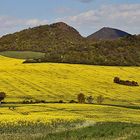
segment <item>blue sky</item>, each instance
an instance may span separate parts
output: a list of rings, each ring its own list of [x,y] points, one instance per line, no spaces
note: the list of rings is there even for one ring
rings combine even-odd
[[[118,28],[126,31],[133,34],[139,34],[140,32],[140,0],[0,0],[0,36],[17,31],[21,30],[25,28],[32,27],[40,25],[49,24],[54,22],[63,21],[74,27],[84,36],[86,36],[92,33],[105,26],[110,27]]]

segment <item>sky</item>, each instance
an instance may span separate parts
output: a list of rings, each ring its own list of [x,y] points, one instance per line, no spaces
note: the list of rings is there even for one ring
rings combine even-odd
[[[87,36],[95,32],[103,27],[110,27],[119,29],[123,30],[132,34],[140,34],[140,0],[0,0],[0,36],[1,36],[18,31],[31,27],[59,22],[64,22],[72,26],[78,30],[83,36]]]

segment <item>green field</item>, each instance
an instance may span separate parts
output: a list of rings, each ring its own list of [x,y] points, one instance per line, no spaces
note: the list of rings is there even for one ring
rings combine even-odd
[[[13,58],[24,59],[36,59],[44,57],[45,53],[38,52],[24,51],[2,51],[4,52],[0,52],[0,55]]]
[[[0,138],[3,140],[21,140],[27,139],[32,140],[61,139],[67,139],[68,136],[70,140],[84,139],[91,140],[93,136],[96,140],[111,139],[139,139],[140,121],[140,87],[130,87],[113,83],[113,78],[117,76],[125,80],[133,80],[140,83],[140,67],[120,67],[98,66],[63,64],[46,63],[34,64],[22,64],[24,60],[11,58],[0,56],[0,91],[6,92],[7,96],[5,99],[6,104],[2,104],[0,108]],[[85,104],[69,104],[69,100],[76,100],[77,96],[80,92],[84,93],[86,96],[91,95],[95,98],[93,105]],[[47,102],[55,102],[62,100],[67,103],[63,104],[50,103],[42,104],[21,104],[25,100],[44,100]],[[105,99],[102,105],[96,105],[96,99],[98,95],[103,95]],[[84,125],[80,125],[81,127],[77,129],[77,124],[79,127],[79,122],[83,122]]]

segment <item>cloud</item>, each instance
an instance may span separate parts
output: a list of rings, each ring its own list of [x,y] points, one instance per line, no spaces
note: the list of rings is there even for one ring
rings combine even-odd
[[[74,14],[74,16],[69,16],[68,13],[66,17],[58,18],[50,21],[43,19],[45,20],[40,20],[36,18],[34,19],[22,19],[4,16],[0,16],[0,34],[5,34],[10,32],[14,32],[22,29],[25,28],[41,25],[42,25],[54,22],[62,21],[67,23],[79,30],[84,36],[88,35],[91,33],[92,33],[105,26],[110,27],[118,28],[134,34],[140,34],[140,4],[124,4],[120,5],[105,5],[100,7],[96,9],[91,9],[87,11],[78,14]],[[62,13],[69,10],[64,8],[58,10],[60,10],[60,13]]]
[[[100,28],[104,26],[107,26],[119,28],[123,29],[127,31],[134,32],[138,33],[138,30],[140,33],[140,26],[139,28],[140,22],[140,4],[125,4],[121,5],[110,5],[102,6],[99,8],[94,10],[90,10],[79,14],[74,16],[71,16],[63,18],[58,18],[57,21],[62,21],[66,22],[79,29],[84,29],[84,31],[88,31],[97,28],[95,29]]]
[[[48,20],[42,20],[34,19],[30,19],[25,21],[25,25],[32,26],[43,25],[48,23]]]
[[[3,28],[7,28],[5,29],[9,28],[13,28],[19,26],[35,26],[45,24],[47,24],[48,21],[46,20],[32,19],[21,19],[5,16],[0,16],[0,29]]]
[[[0,36],[5,35],[3,34],[11,33],[21,30],[25,28],[37,26],[47,24],[48,22],[48,20],[31,19],[22,19],[6,16],[0,16]]]

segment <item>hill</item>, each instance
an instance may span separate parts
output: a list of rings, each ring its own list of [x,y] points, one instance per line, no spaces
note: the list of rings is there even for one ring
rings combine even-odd
[[[37,27],[31,28],[18,32],[4,36],[1,38],[0,39],[0,51],[15,51],[13,50],[20,51],[35,51],[46,52],[48,47],[53,47],[59,49],[60,46],[64,48],[68,46],[71,47],[76,46],[76,44],[80,41],[82,41],[83,37],[80,35],[78,31],[77,31],[72,27],[62,22],[58,22],[50,25],[45,25]]]
[[[105,27],[103,28],[98,31],[87,37],[88,39],[97,40],[112,40],[127,36],[131,35],[130,34],[126,32],[116,29],[107,27]]]
[[[12,34],[4,36],[0,39],[0,51],[36,51],[45,53],[45,57],[44,58],[43,56],[41,61],[39,59],[39,62],[48,62],[63,63],[84,64],[94,65],[125,66],[140,66],[140,36],[136,35],[132,36],[133,35],[126,36],[118,39],[112,40],[100,40],[96,41],[88,38],[83,38],[76,29],[62,22],[58,22],[60,23],[55,23],[50,25],[46,25],[28,29]],[[113,33],[120,35],[125,35],[120,31],[114,31],[113,29]],[[110,32],[105,32],[108,34],[105,36],[109,36]],[[114,37],[113,35],[110,36]]]
[[[78,65],[68,64],[54,64],[50,63],[32,64],[21,64],[24,60],[8,58],[0,56],[0,63],[3,67],[0,67],[0,91],[3,91],[7,93],[6,102],[22,102],[29,99],[36,100],[57,101],[61,100],[65,101],[76,100],[77,94],[82,91],[86,95],[92,95],[96,98],[99,95],[103,95],[105,98],[105,103],[124,104],[139,104],[140,91],[140,87],[131,87],[120,85],[113,83],[114,76],[117,76],[125,80],[132,80],[136,81],[140,84],[140,72],[139,74],[140,68],[138,67],[121,67],[99,66]]]

